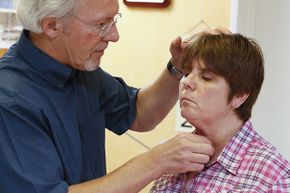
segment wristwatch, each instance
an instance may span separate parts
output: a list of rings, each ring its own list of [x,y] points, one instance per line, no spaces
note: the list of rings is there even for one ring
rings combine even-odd
[[[183,73],[174,66],[171,62],[170,60],[167,65],[167,68],[170,74],[179,80],[181,80],[183,76]]]

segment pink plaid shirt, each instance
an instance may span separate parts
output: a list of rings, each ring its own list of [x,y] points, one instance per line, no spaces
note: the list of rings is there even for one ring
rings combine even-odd
[[[290,193],[290,165],[288,161],[280,155],[274,147],[253,130],[251,122],[247,121],[237,134],[232,138],[214,163],[207,165],[203,172],[202,172],[192,180],[191,185],[187,190],[186,187],[186,175],[184,174],[165,175],[156,181],[150,191],[150,193],[220,193],[232,192],[253,193],[286,193],[286,192]]]

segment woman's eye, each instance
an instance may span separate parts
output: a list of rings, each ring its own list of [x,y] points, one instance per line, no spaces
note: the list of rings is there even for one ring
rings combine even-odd
[[[213,76],[209,74],[204,74],[201,76],[203,80],[208,81],[212,80]]]

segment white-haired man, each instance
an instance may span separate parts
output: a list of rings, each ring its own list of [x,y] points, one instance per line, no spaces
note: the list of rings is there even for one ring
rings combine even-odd
[[[113,77],[99,67],[101,57],[110,42],[117,42],[119,38],[116,23],[120,17],[118,0],[31,0],[19,2],[17,13],[18,18],[24,29],[18,42],[10,48],[0,62],[0,193],[55,193],[132,192],[137,192],[150,182],[163,174],[170,173],[202,170],[213,151],[212,147],[208,139],[192,134],[182,134],[163,144],[131,160],[115,171],[106,176],[105,149],[105,127],[117,134],[122,134],[129,129],[141,132],[151,130],[162,120],[177,101],[179,80],[171,72],[175,69],[171,65],[178,65],[182,52],[181,42],[179,38],[171,44],[172,61],[153,84],[143,89],[137,89],[126,85],[122,79]]]

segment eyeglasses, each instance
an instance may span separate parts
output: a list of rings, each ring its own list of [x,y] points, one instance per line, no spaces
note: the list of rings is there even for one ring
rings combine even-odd
[[[91,24],[78,17],[74,15],[69,15],[72,17],[78,20],[86,25],[97,34],[102,37],[106,36],[110,31],[112,28],[118,21],[122,16],[121,12],[120,14],[119,12],[118,14],[114,16],[113,21],[109,22],[104,22],[94,25],[95,24]]]

